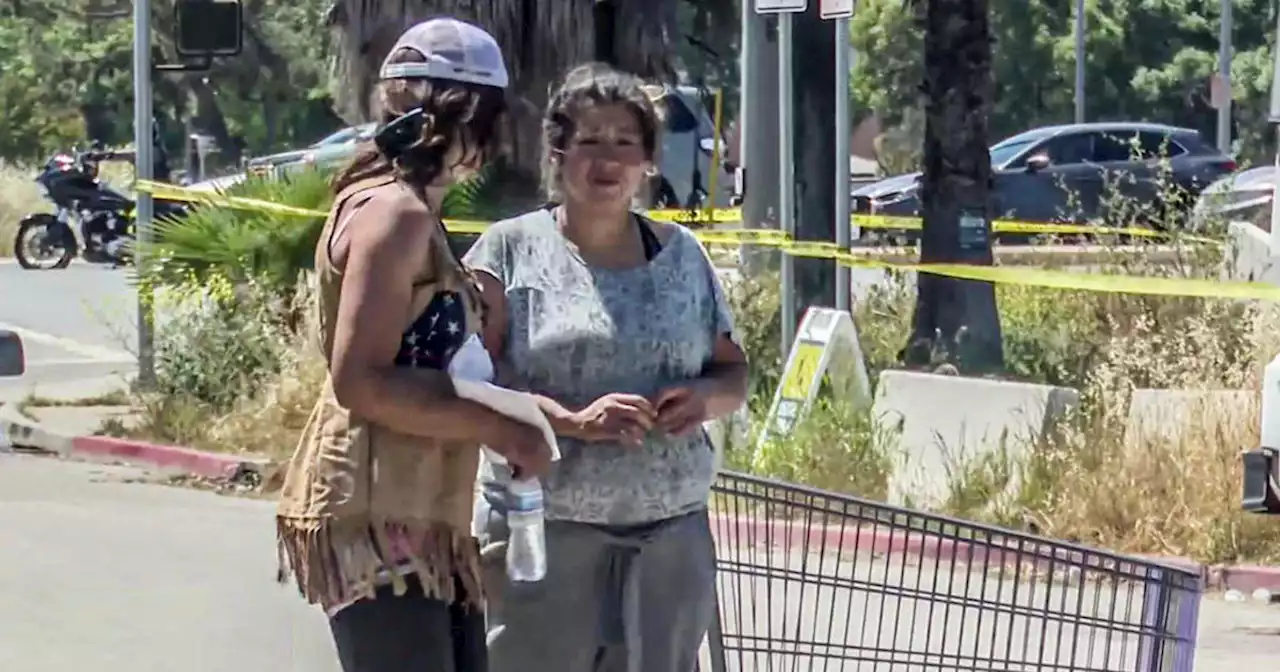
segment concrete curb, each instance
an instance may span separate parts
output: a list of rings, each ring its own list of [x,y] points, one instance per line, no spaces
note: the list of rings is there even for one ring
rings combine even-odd
[[[1061,574],[1068,577],[1087,571],[1090,575],[1117,574],[1137,580],[1158,578],[1149,565],[1157,565],[1199,577],[1200,587],[1206,591],[1236,590],[1247,594],[1260,589],[1280,594],[1280,567],[1249,565],[1206,565],[1184,558],[1157,556],[1115,554],[1100,550],[1090,552],[1071,549],[1050,549],[1031,542],[1003,546],[965,540],[914,530],[873,525],[855,526],[818,525],[807,528],[797,521],[764,520],[713,513],[711,517],[712,533],[718,542],[737,540],[736,546],[804,548],[834,558],[837,553],[851,561],[855,555],[903,555],[938,561],[940,571],[947,571],[952,564],[996,568],[1029,567],[1034,574]]]
[[[259,458],[207,452],[174,446],[96,436],[69,436],[49,429],[7,406],[0,406],[0,446],[33,450],[68,457],[82,458],[100,461],[117,461],[169,473],[178,473],[212,479],[239,480],[250,474],[260,475],[267,461]]]
[[[247,459],[241,456],[213,453],[172,446],[94,436],[71,438],[72,455],[115,460],[142,465],[163,471],[175,472],[207,478],[233,480],[248,471],[260,473],[267,461]]]

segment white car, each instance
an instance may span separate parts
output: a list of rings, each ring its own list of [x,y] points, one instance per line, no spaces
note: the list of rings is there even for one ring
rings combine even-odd
[[[1247,221],[1265,230],[1270,230],[1271,205],[1278,182],[1275,165],[1264,165],[1231,174],[1212,183],[1201,192],[1192,211],[1192,225],[1194,229],[1201,229],[1210,222]]]
[[[188,185],[185,187],[194,191],[223,192],[228,188],[242,182],[246,177],[245,173],[234,174],[206,180]]]

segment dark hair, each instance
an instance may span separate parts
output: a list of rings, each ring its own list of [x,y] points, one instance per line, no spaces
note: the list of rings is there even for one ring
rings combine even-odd
[[[622,105],[632,112],[640,127],[643,147],[648,160],[653,161],[657,156],[659,137],[663,123],[662,115],[654,102],[654,95],[639,77],[615,69],[604,63],[593,62],[577,66],[568,72],[560,85],[550,97],[543,123],[543,168],[544,184],[548,197],[554,199],[559,198],[560,167],[551,157],[563,151],[575,132],[577,116],[582,110],[601,105]]]
[[[378,83],[374,93],[374,107],[377,123],[384,125],[417,108],[422,107],[424,120],[420,140],[393,161],[384,155],[371,140],[363,143],[352,160],[335,178],[332,188],[335,194],[360,180],[393,173],[409,184],[421,188],[433,183],[445,170],[445,157],[453,142],[461,142],[464,158],[476,153],[486,161],[499,144],[500,120],[506,109],[504,90],[497,87],[432,78],[384,80]],[[389,60],[394,63],[425,62],[425,57],[413,49],[401,49]]]

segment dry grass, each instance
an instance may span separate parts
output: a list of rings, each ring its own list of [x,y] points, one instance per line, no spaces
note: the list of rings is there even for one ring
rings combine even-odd
[[[1273,520],[1241,511],[1241,452],[1259,445],[1259,393],[1263,368],[1280,350],[1280,311],[1269,305],[1253,305],[1243,314],[1221,301],[1183,322],[1180,329],[1164,329],[1150,321],[1141,321],[1127,337],[1113,339],[1084,390],[1085,400],[1080,415],[1067,421],[1061,439],[1038,450],[1028,465],[1032,477],[1024,488],[1024,504],[1044,534],[1124,551],[1184,556],[1207,562],[1280,561],[1280,527]],[[1142,371],[1145,387],[1205,391],[1241,390],[1245,400],[1221,401],[1204,395],[1158,427],[1133,423],[1129,413],[1131,394]],[[1240,340],[1222,338],[1226,318]]]
[[[0,161],[0,257],[11,257],[18,222],[26,215],[35,212],[47,212],[52,210],[51,204],[43,198],[34,180],[38,171],[35,167],[11,164]],[[101,177],[116,188],[127,187],[133,180],[132,166],[120,162],[101,165]]]

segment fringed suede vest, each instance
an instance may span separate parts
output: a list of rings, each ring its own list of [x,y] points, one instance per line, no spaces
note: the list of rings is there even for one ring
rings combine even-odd
[[[390,582],[401,595],[407,575],[416,574],[428,595],[478,608],[482,600],[476,543],[469,533],[479,449],[476,444],[443,441],[400,433],[355,415],[338,403],[329,377],[289,465],[277,513],[281,583],[294,574],[301,594],[310,602],[331,610],[372,595],[378,586]],[[425,214],[423,224],[436,230],[430,260],[419,273],[395,365],[403,367],[445,370],[464,339],[480,330],[478,289],[449,249],[445,231]],[[375,197],[402,197],[393,191],[410,188],[388,176],[355,183],[338,194],[319,240],[315,258],[320,343],[329,362],[344,273],[331,262],[329,247],[336,223],[351,219],[345,226],[361,226],[356,211]]]

